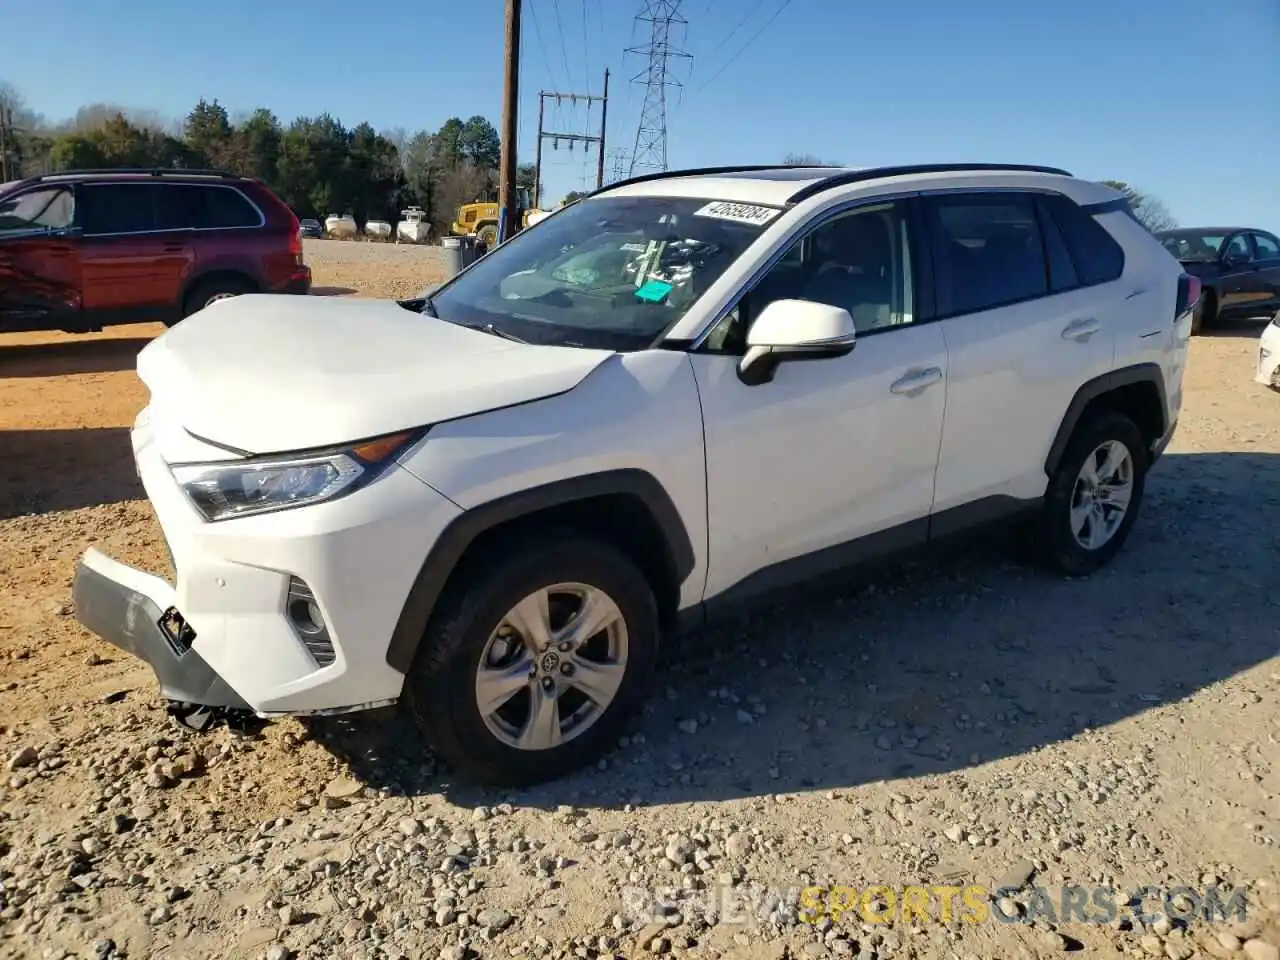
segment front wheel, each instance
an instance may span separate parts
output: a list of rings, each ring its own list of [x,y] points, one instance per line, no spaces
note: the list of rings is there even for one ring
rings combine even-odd
[[[551,779],[589,763],[610,747],[642,704],[656,666],[660,630],[656,602],[646,578],[629,558],[604,541],[564,532],[512,544],[459,572],[465,585],[450,589],[423,640],[422,647],[406,682],[406,700],[428,745],[454,768],[476,782],[508,786],[525,785]]]
[[[1050,482],[1034,540],[1041,561],[1054,570],[1072,576],[1085,576],[1108,564],[1124,545],[1138,514],[1149,460],[1141,432],[1130,418],[1117,412],[1105,412],[1081,424],[1067,447]]]

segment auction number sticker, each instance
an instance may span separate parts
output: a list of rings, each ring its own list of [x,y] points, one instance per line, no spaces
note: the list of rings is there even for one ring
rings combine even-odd
[[[696,216],[706,217],[760,226],[766,224],[776,217],[781,211],[775,208],[759,205],[721,201],[709,203],[695,212]]]

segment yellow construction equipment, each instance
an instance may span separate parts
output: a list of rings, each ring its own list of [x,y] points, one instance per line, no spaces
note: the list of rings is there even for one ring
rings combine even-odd
[[[455,221],[450,228],[451,235],[460,236],[475,236],[489,248],[497,244],[498,232],[499,204],[493,201],[476,201],[460,206]],[[529,191],[521,188],[516,194],[520,212],[519,222],[521,229],[529,225],[530,215],[540,212],[533,208]]]

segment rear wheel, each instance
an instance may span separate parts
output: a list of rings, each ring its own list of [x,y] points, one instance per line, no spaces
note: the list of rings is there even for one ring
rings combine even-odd
[[[612,745],[642,703],[657,663],[660,627],[655,599],[647,580],[631,560],[607,543],[571,532],[560,532],[509,544],[461,572],[463,585],[446,592],[406,683],[406,700],[421,731],[434,752],[469,779],[489,784],[522,785],[554,778],[589,763]]]
[[[1049,568],[1071,576],[1087,575],[1109,563],[1123,546],[1136,519],[1143,493],[1148,456],[1141,432],[1128,416],[1108,410],[1081,424],[1066,449],[1048,487],[1034,540],[1039,559]]]
[[[232,276],[214,278],[200,283],[189,293],[184,302],[182,316],[187,317],[211,304],[220,300],[253,292],[253,286],[246,280]]]

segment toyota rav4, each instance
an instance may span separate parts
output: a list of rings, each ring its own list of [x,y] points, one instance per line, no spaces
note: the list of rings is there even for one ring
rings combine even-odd
[[[1131,215],[1121,194],[1050,167],[963,164],[867,169],[738,167],[670,173],[618,183],[551,214],[417,301],[325,300],[243,296],[211,304],[145,347],[137,364],[151,397],[131,432],[137,467],[171,550],[174,582],[130,568],[90,548],[78,565],[73,589],[80,623],[152,665],[162,692],[189,721],[232,709],[264,716],[336,713],[405,701],[433,750],[472,779],[519,784],[560,775],[608,749],[642,701],[669,638],[783,588],[812,583],[854,563],[1001,518],[1021,521],[1044,562],[1074,577],[1110,562],[1132,531],[1149,469],[1175,430],[1197,283]]]

